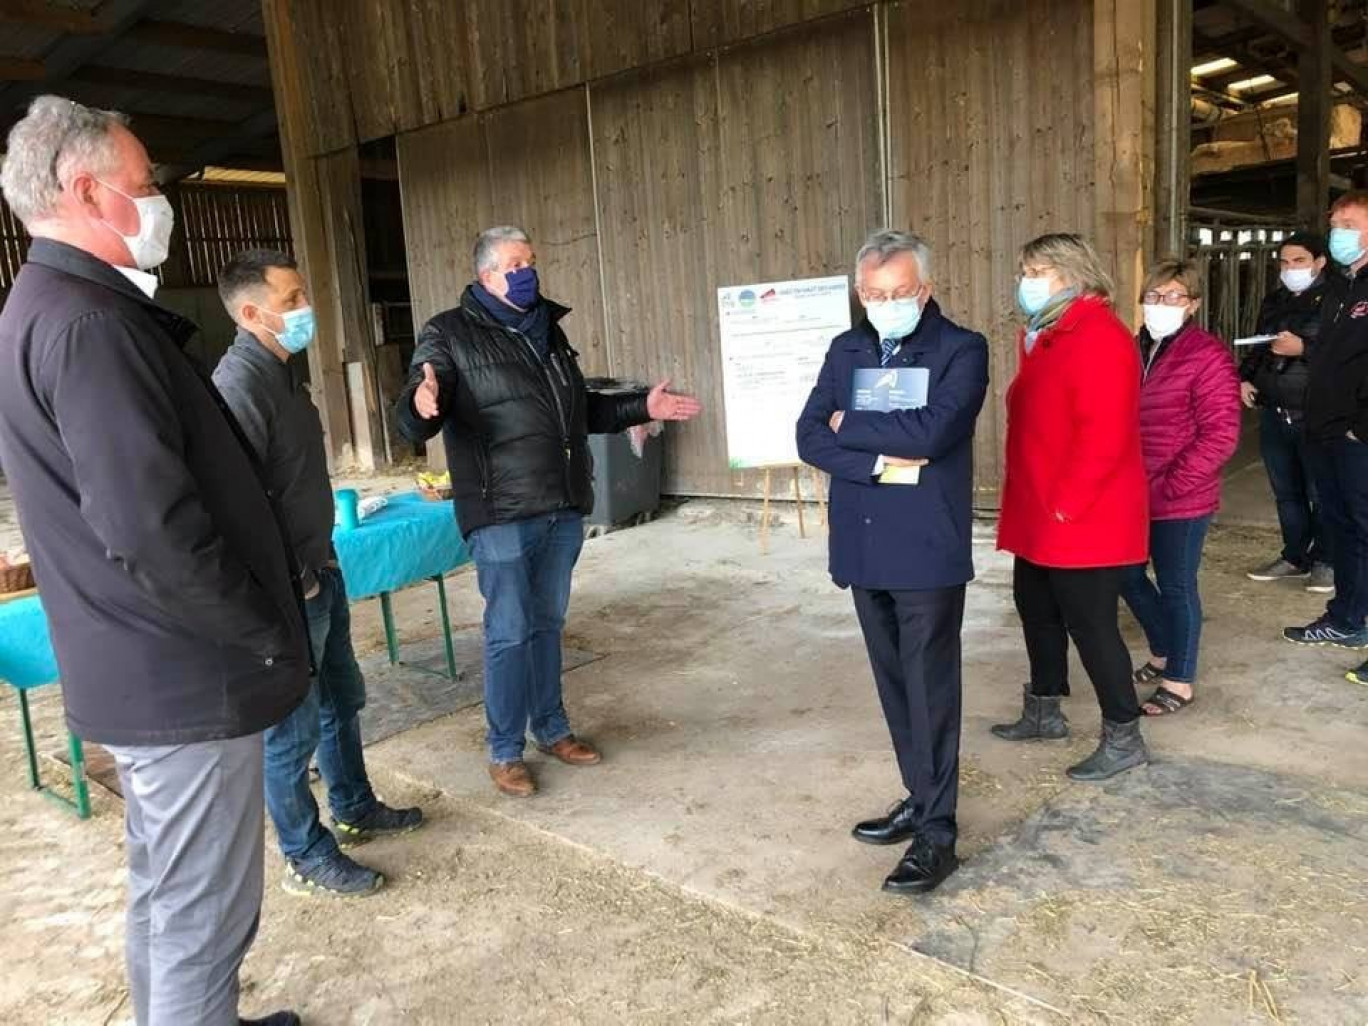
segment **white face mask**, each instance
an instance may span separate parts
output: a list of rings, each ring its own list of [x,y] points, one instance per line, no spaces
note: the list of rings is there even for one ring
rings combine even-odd
[[[1314,284],[1317,274],[1314,268],[1290,268],[1280,272],[1280,279],[1284,286],[1290,291],[1298,294],[1305,291]]]
[[[133,202],[139,217],[139,228],[135,235],[124,235],[105,220],[100,221],[124,241],[136,266],[145,271],[158,267],[168,258],[170,237],[175,225],[175,211],[166,197],[160,194],[144,197],[132,197],[106,182],[96,179],[100,184]]]
[[[1170,306],[1159,304],[1146,304],[1142,307],[1145,326],[1152,339],[1159,341],[1176,333],[1183,325],[1187,316],[1187,308],[1180,306]]]

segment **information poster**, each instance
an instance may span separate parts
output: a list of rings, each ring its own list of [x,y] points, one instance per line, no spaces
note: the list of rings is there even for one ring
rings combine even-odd
[[[846,275],[821,278],[718,288],[718,297],[728,457],[732,469],[759,468],[799,464],[795,438],[796,421],[815,383],[832,338],[850,328],[849,284]]]

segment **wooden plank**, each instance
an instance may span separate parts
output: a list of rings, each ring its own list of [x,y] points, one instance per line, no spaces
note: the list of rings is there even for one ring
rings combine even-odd
[[[887,21],[890,195],[894,226],[914,229],[932,244],[936,295],[947,317],[986,335],[990,344],[990,394],[980,418],[975,442],[976,484],[980,503],[994,504],[1001,475],[1001,448],[1005,433],[1004,392],[1015,372],[1017,319],[1014,300],[1018,250],[1027,240],[1046,231],[1089,230],[1092,223],[1092,30],[1089,0],[1041,0],[1028,6],[1006,0],[973,0],[953,5],[927,0],[909,0],[889,6]],[[1056,55],[1046,63],[1037,58],[1042,52]]]
[[[108,31],[109,26],[92,11],[59,6],[44,0],[0,0],[0,20],[18,24],[48,29],[71,35],[98,35]]]
[[[707,410],[701,420],[671,431],[665,485],[669,491],[714,494],[757,494],[761,477],[728,470],[715,292],[721,284],[846,273],[859,243],[879,219],[880,191],[872,22],[865,11],[722,53],[714,65],[700,60],[591,88],[595,163],[598,185],[611,366],[615,375],[650,380],[666,377],[703,398]]]
[[[731,0],[731,2],[698,2],[690,5],[694,48],[703,49],[730,44],[812,20],[854,9],[868,6],[867,0]]]
[[[487,224],[519,224],[531,234],[545,294],[573,308],[574,313],[563,324],[587,374],[606,374],[609,368],[604,336],[603,297],[585,94],[578,88],[505,108],[481,117],[490,165],[490,207],[484,214]]]
[[[11,57],[0,57],[0,81],[41,81],[47,76],[47,69],[43,62],[39,60]]]
[[[1313,42],[1298,53],[1298,69],[1301,85],[1297,107],[1297,220],[1302,227],[1317,230],[1324,224],[1330,198],[1330,154],[1332,86],[1330,19],[1327,5],[1319,0],[1301,0],[1301,10],[1310,27]]]
[[[179,95],[189,94],[244,102],[264,106],[272,104],[272,93],[269,87],[258,87],[235,82],[180,75],[171,75],[94,65],[79,68],[71,74],[70,79],[76,82],[113,86]]]
[[[1155,252],[1162,254],[1184,254],[1187,250],[1187,212],[1190,201],[1191,103],[1192,92],[1190,73],[1193,62],[1192,0],[1157,0],[1158,16],[1156,89]]]
[[[357,150],[351,148],[315,160],[325,219],[324,223],[332,286],[329,290],[312,289],[312,300],[319,317],[319,337],[331,337],[334,348],[340,347],[345,367],[356,463],[366,471],[385,465],[383,420],[376,367],[376,350],[370,309],[365,241],[361,203],[361,181]]]
[[[600,212],[603,276],[612,286],[605,297],[610,369],[616,376],[649,378],[668,374],[680,389],[698,393],[707,407],[701,420],[670,431],[663,487],[670,491],[729,493],[735,488],[727,468],[714,291],[720,283],[713,261],[721,254],[715,239],[720,208],[718,97],[713,62],[703,59],[620,79],[591,90],[595,168]]]
[[[296,0],[263,0],[263,18],[266,29],[276,107],[280,115],[282,146],[287,174],[290,223],[294,254],[314,296],[326,295],[333,285],[325,227],[325,213],[316,170],[308,153],[317,140],[310,128],[313,110],[310,92],[313,82],[302,65]],[[323,422],[330,469],[344,469],[353,463],[352,429],[339,337],[322,334],[308,350],[310,388]]]
[[[144,20],[133,26],[127,33],[127,37],[135,41],[183,49],[197,49],[215,53],[255,57],[266,59],[268,53],[266,41],[260,36],[247,33],[232,32],[195,25],[156,20]]]
[[[473,106],[480,110],[567,88],[609,75],[687,54],[691,46],[688,4],[682,0],[646,4],[636,0],[526,0],[517,4],[504,0],[470,0],[465,5]]]
[[[488,156],[485,134],[477,119],[472,116],[398,136],[397,148],[411,299],[416,331],[435,314],[455,306],[466,283],[471,279],[473,240],[484,225],[491,205]],[[445,470],[444,449],[440,435],[427,444],[428,463]]]
[[[1152,184],[1148,169],[1152,167],[1154,138],[1154,98],[1155,0],[1093,0],[1095,108],[1096,241],[1104,262],[1115,278],[1117,313],[1134,328],[1138,323],[1138,292],[1146,264],[1152,257],[1153,239],[1151,221]]]

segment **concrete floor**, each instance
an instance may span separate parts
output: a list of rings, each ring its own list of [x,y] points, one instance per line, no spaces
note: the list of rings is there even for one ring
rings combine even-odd
[[[1098,716],[1082,675],[1068,707],[1077,734],[1065,744],[1017,747],[993,740],[986,728],[1015,712],[1025,666],[1008,586],[1008,560],[993,552],[988,526],[978,534],[979,581],[971,587],[967,620],[961,851],[966,867],[943,891],[924,901],[890,898],[877,890],[896,853],[852,843],[849,825],[898,798],[898,783],[849,598],[825,579],[824,542],[779,531],[770,556],[759,555],[754,530],[727,507],[694,503],[663,521],[589,543],[577,580],[568,642],[603,658],[565,678],[575,728],[604,747],[607,762],[592,771],[542,765],[543,793],[522,803],[493,794],[483,772],[482,713],[476,707],[381,743],[371,756],[406,778],[554,835],[708,898],[818,935],[834,931],[885,938],[1037,999],[1064,1014],[1118,1022],[1245,1022],[1251,994],[1274,1001],[1282,1021],[1349,1022],[1368,1018],[1368,851],[1367,691],[1343,681],[1344,655],[1302,652],[1278,640],[1280,626],[1315,614],[1319,600],[1297,589],[1253,585],[1241,573],[1273,544],[1270,533],[1243,528],[1215,531],[1205,581],[1208,620],[1198,703],[1181,716],[1148,725],[1157,765],[1101,788],[1069,783],[1061,770],[1092,745]],[[457,589],[458,618],[473,617],[479,605],[472,589]]]

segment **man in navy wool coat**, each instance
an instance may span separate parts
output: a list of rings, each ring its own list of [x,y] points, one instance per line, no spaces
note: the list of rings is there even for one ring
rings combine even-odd
[[[967,582],[973,578],[971,543],[973,480],[972,438],[988,384],[986,339],[945,319],[933,298],[931,248],[916,235],[885,229],[872,234],[856,256],[856,292],[865,309],[865,320],[835,339],[796,428],[800,458],[830,475],[830,573],[838,587],[850,587],[907,795],[886,816],[857,824],[852,836],[867,844],[912,842],[883,887],[893,893],[931,892],[958,867],[955,852],[961,698],[961,635]],[[856,370],[923,368],[928,372],[926,403],[913,409],[852,409]]]

